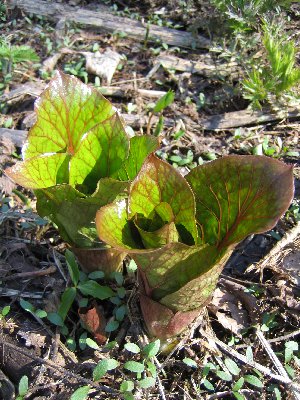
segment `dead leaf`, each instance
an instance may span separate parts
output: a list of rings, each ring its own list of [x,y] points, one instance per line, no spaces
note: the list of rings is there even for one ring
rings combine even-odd
[[[25,342],[25,346],[28,347],[34,347],[35,349],[39,349],[43,348],[46,344],[46,336],[42,335],[38,333],[19,330],[17,334],[17,336],[24,340]]]
[[[249,326],[249,320],[247,312],[243,309],[240,301],[238,301],[237,297],[230,293],[224,288],[217,288],[214,293],[211,301],[208,307],[211,312],[215,315],[218,321],[224,328],[229,330],[233,333],[240,336],[242,330]]]
[[[47,73],[49,73],[53,71],[57,63],[63,55],[67,54],[71,54],[75,52],[70,49],[64,48],[62,48],[59,52],[55,53],[51,56],[47,58],[43,61],[41,71]]]
[[[87,330],[92,333],[94,337],[97,344],[102,345],[106,342],[107,338],[105,332],[106,320],[102,308],[97,305],[94,301],[91,306],[93,308],[88,308],[84,307],[80,308],[78,312],[80,317],[82,321],[85,325]]]
[[[88,52],[82,52],[86,59],[86,70],[90,73],[98,76],[107,80],[108,85],[110,85],[112,78],[121,59],[121,55],[118,53],[109,49],[107,49],[103,54],[98,51],[94,53]]]
[[[282,265],[283,270],[285,270],[288,274],[294,284],[300,287],[300,249],[294,248],[288,255],[283,258]]]

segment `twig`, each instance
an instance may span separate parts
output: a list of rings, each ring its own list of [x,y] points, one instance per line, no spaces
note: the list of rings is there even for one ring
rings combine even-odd
[[[116,83],[111,83],[111,86],[113,86],[121,84],[134,82],[139,81],[146,81],[149,79],[146,77],[142,78],[138,78],[134,79],[135,78],[126,80],[115,82]]]
[[[256,334],[258,338],[268,354],[274,365],[281,376],[288,380],[290,379],[286,371],[278,358],[275,354],[270,345],[264,336],[261,330],[257,329]],[[300,400],[300,391],[293,387],[290,388],[295,398],[295,399]]]
[[[68,279],[65,274],[63,269],[61,263],[56,254],[56,252],[53,248],[52,251],[52,252],[55,263],[58,269],[66,283],[68,280]]]
[[[56,327],[56,331],[54,335],[53,336],[53,343],[52,360],[55,361],[56,361],[58,352],[58,350],[60,342],[60,329],[57,325]]]
[[[300,329],[299,329],[295,331],[290,333],[276,338],[268,339],[268,342],[271,343],[277,342],[280,341],[286,340],[290,338],[294,337],[300,334]]]
[[[300,386],[296,383],[292,382],[291,378],[286,378],[280,375],[275,374],[270,371],[270,369],[254,361],[251,361],[247,359],[247,357],[241,354],[236,351],[231,347],[227,345],[217,338],[215,337],[209,336],[210,339],[214,341],[219,347],[227,353],[236,358],[243,363],[257,369],[259,371],[275,380],[276,380],[286,385],[290,388],[294,388],[296,391],[300,390]],[[207,338],[207,333],[206,336]]]
[[[270,251],[260,262],[256,264],[252,264],[247,268],[247,272],[258,268],[261,270],[268,264],[270,259],[281,252],[283,248],[293,242],[300,234],[300,222],[298,222],[291,230],[287,232],[283,238],[279,241],[276,244]]]
[[[231,390],[227,390],[229,391],[226,391],[215,393],[206,398],[208,399],[206,400],[212,400],[222,398],[225,396],[233,395]],[[248,389],[243,389],[239,390],[239,393],[244,394],[253,394],[253,391],[251,391]]]
[[[256,335],[268,354],[270,358],[274,364],[277,370],[284,378],[289,379],[289,377],[286,371],[282,365],[278,358],[273,351],[270,345],[264,336],[261,330],[259,329],[256,330]]]
[[[23,292],[19,290],[3,288],[0,287],[0,297],[20,297],[34,299],[41,299],[44,297],[45,293],[43,292],[35,292],[37,293],[29,292]]]
[[[24,272],[20,273],[16,273],[6,277],[1,278],[1,280],[2,282],[19,279],[22,278],[33,278],[51,274],[56,272],[56,270],[57,270],[55,266],[50,266],[49,268],[37,271]]]
[[[300,329],[299,329],[295,331],[285,335],[270,339],[267,339],[267,342],[270,343],[274,343],[287,340],[290,338],[292,338],[300,334]],[[236,345],[235,348],[238,349],[246,348],[250,346],[254,346],[253,342],[248,344],[244,344]]]
[[[84,383],[100,391],[114,395],[118,396],[119,394],[117,391],[106,386],[98,384],[73,372],[68,370],[61,366],[50,360],[46,360],[42,358],[33,355],[29,352],[11,343],[5,342],[0,339],[0,345],[8,347],[41,364],[46,366],[50,369],[54,371],[60,371],[66,375],[74,378],[80,382]]]
[[[159,376],[157,376],[157,379],[158,387],[162,400],[166,400],[166,398],[163,385],[162,384],[161,380]]]

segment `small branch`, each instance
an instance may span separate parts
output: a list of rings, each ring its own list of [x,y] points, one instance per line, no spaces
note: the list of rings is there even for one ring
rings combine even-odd
[[[37,277],[48,275],[56,272],[56,270],[57,270],[55,266],[51,266],[48,268],[43,270],[26,272],[13,274],[9,276],[1,278],[2,283],[3,282],[7,281],[20,279],[24,278],[27,279],[31,279]]]
[[[255,368],[267,376],[268,376],[273,379],[286,385],[290,388],[292,388],[298,391],[300,390],[300,385],[298,384],[293,382],[290,378],[286,378],[280,375],[279,375],[272,373],[270,369],[254,361],[249,361],[246,356],[243,355],[234,350],[233,348],[227,345],[217,338],[215,337],[205,335],[207,337],[214,341],[220,348],[233,357],[237,358],[237,359],[243,363],[252,367],[253,368]]]
[[[46,366],[50,369],[56,372],[59,371],[68,376],[74,378],[78,381],[90,386],[98,390],[115,396],[119,396],[119,392],[104,385],[100,385],[71,371],[68,370],[54,362],[50,360],[46,360],[42,358],[33,355],[29,352],[13,344],[0,340],[0,344],[3,348],[8,347],[33,360],[36,362]]]
[[[278,358],[273,351],[270,345],[264,336],[261,330],[257,329],[256,332],[256,334],[263,347],[264,347],[270,358],[275,366],[277,370],[284,378],[289,379],[289,377],[286,371],[282,365]]]
[[[35,292],[37,293],[29,292],[23,292],[19,290],[3,288],[0,287],[0,297],[19,297],[33,299],[43,299],[45,294],[44,292]]]
[[[268,342],[271,343],[277,342],[289,339],[294,337],[300,334],[300,329],[299,329],[295,331],[290,333],[276,338],[268,339]]]
[[[285,369],[276,355],[272,349],[270,345],[264,336],[261,330],[257,329],[256,332],[258,338],[268,354],[274,365],[282,377],[288,380],[290,379]],[[291,390],[295,399],[300,400],[300,391],[297,389],[291,386]]]
[[[300,222],[298,222],[291,230],[287,232],[281,240],[276,243],[276,244],[270,251],[261,261],[254,265],[254,264],[250,265],[247,269],[247,271],[251,271],[251,270],[259,268],[262,269],[268,264],[270,259],[278,254],[280,254],[283,248],[290,244],[294,242],[296,238],[298,238],[300,234]]]

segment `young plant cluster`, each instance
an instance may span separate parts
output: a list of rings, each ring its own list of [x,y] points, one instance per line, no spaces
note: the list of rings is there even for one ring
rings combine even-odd
[[[128,137],[123,122],[114,108],[98,91],[87,86],[75,78],[59,72],[52,80],[36,104],[37,121],[31,130],[23,149],[23,160],[5,172],[21,185],[34,189],[37,197],[37,210],[42,217],[47,217],[56,224],[63,238],[73,246],[76,254],[81,247],[87,260],[90,249],[99,254],[105,249],[104,260],[92,269],[103,270],[107,277],[113,272],[118,271],[127,253],[137,263],[140,288],[140,302],[144,320],[150,335],[165,340],[178,334],[196,317],[209,300],[225,263],[236,244],[250,234],[261,232],[271,229],[288,207],[293,197],[293,179],[291,167],[277,160],[262,156],[228,156],[194,168],[183,178],[174,167],[155,156],[159,142],[158,138],[150,135]],[[62,302],[69,305],[59,313],[63,321],[78,289],[83,295],[92,295],[101,300],[117,296],[109,287],[105,289],[86,275],[82,280],[73,274],[73,287],[67,288]],[[173,95],[169,93],[162,103],[172,101]],[[154,112],[161,112],[159,107]]]
[[[260,108],[265,105],[273,106],[288,105],[298,100],[298,87],[300,79],[300,75],[296,60],[297,50],[295,42],[286,30],[290,20],[288,13],[292,1],[280,1],[258,0],[247,1],[239,0],[230,1],[224,0],[214,0],[213,4],[224,19],[225,25],[229,26],[230,35],[233,39],[225,52],[229,52],[232,57],[236,58],[246,72],[246,78],[242,80],[241,88],[243,97],[248,100],[253,108]],[[233,52],[229,51],[232,46]]]

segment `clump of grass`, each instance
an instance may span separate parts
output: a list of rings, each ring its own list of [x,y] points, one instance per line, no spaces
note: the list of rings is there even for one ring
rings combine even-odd
[[[225,16],[229,23],[232,29],[236,31],[247,31],[255,29],[257,25],[259,19],[268,14],[280,9],[287,8],[291,5],[292,1],[290,0],[221,0],[213,0],[212,2],[215,7]]]
[[[298,84],[300,80],[300,68],[296,67],[296,56],[297,50],[294,41],[289,38],[283,31],[282,27],[273,23],[269,24],[265,22],[263,25],[263,44],[264,62],[257,65],[253,62],[252,70],[249,71],[248,76],[242,83],[244,91],[244,98],[251,100],[252,106],[260,108],[263,103],[277,101],[286,95],[295,93],[295,88]]]
[[[39,62],[39,58],[35,51],[28,46],[24,45],[17,46],[19,45],[11,45],[3,41],[0,45],[0,61],[3,74],[11,73],[14,65],[19,63],[26,62]]]
[[[15,66],[17,64],[29,62],[39,62],[40,60],[38,56],[34,50],[30,47],[25,45],[12,45],[6,41],[0,39],[0,69],[2,77],[0,85],[0,90],[3,90],[10,83]]]

